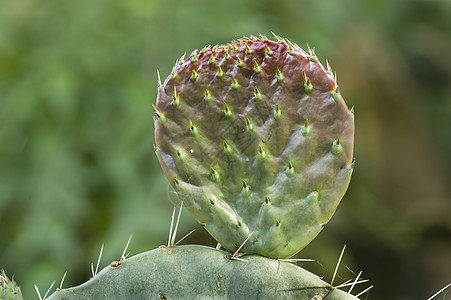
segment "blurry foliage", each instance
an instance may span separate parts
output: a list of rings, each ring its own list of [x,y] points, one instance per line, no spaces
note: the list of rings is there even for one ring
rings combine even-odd
[[[250,1],[162,0],[127,0],[69,1],[7,0],[0,2],[0,265],[21,284],[26,298],[34,298],[33,283],[44,289],[68,271],[65,286],[77,284],[89,277],[89,264],[96,261],[101,244],[106,243],[101,266],[119,257],[130,234],[135,234],[129,249],[132,255],[166,242],[172,207],[167,194],[167,182],[153,154],[153,125],[151,104],[155,101],[157,67],[163,76],[169,73],[173,62],[186,51],[252,34],[276,32],[301,45],[307,42],[314,48],[322,61],[327,57],[337,72],[341,92],[349,104],[356,107],[356,151],[357,165],[349,191],[328,228],[299,255],[314,258],[321,262],[306,267],[329,279],[343,243],[348,245],[339,279],[345,280],[359,271],[375,285],[369,299],[425,299],[451,280],[451,123],[451,6],[449,1],[364,1],[354,0],[324,1],[254,0]],[[215,245],[215,241],[199,228],[186,242]],[[180,235],[198,225],[185,212]]]

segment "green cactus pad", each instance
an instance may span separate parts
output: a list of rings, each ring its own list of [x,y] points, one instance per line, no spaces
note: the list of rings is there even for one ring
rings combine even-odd
[[[23,299],[22,294],[20,288],[15,281],[11,281],[6,275],[3,271],[0,274],[0,300],[21,300]]]
[[[120,265],[108,266],[97,274],[94,278],[79,286],[57,291],[48,298],[48,300],[113,299],[287,299],[310,300],[314,299],[343,300],[359,300],[356,297],[341,290],[332,288],[317,276],[295,265],[277,260],[254,255],[240,257],[246,261],[230,260],[230,253],[203,246],[179,246],[171,248],[161,247],[124,260]]]
[[[293,256],[315,238],[332,216],[348,186],[353,168],[354,117],[339,94],[336,81],[329,67],[325,69],[311,50],[305,52],[296,45],[281,39],[275,42],[263,37],[242,39],[226,44],[195,51],[185,60],[181,59],[166,80],[159,85],[156,107],[155,129],[156,153],[165,174],[188,210],[198,222],[205,225],[206,230],[229,251],[233,252],[253,233],[242,249],[244,253],[257,253],[268,257],[283,258]]]

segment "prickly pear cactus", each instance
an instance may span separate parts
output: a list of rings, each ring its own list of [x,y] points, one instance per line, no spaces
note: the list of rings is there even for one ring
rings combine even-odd
[[[135,256],[125,260],[120,264],[109,265],[93,278],[80,286],[56,291],[47,300],[96,299],[266,299],[337,300],[358,300],[355,296],[345,292],[331,287],[317,276],[299,267],[289,263],[254,255],[241,257],[247,261],[232,260],[227,252],[203,246],[180,246],[171,248],[161,247]]]
[[[11,281],[6,275],[3,271],[0,274],[0,299],[3,300],[22,300],[22,294],[20,288],[16,283],[15,281]]]
[[[329,66],[325,69],[311,49],[307,52],[281,38],[274,42],[262,37],[243,39],[193,52],[187,59],[180,59],[164,82],[159,84],[156,108],[155,150],[164,172],[187,209],[206,229],[212,236],[228,250],[233,252],[250,236],[241,251],[248,253],[255,253],[274,258],[290,257],[307,245],[322,229],[334,213],[349,184],[352,171],[354,124],[353,111],[348,109],[338,90],[336,81]]]

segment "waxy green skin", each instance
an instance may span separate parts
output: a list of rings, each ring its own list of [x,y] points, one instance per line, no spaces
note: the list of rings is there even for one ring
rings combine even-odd
[[[247,38],[227,44],[193,52],[188,59],[179,61],[163,84],[159,86],[156,107],[155,150],[165,174],[187,209],[223,247],[233,252],[251,235],[242,249],[244,253],[254,253],[273,258],[285,258],[294,255],[315,238],[333,215],[349,184],[353,167],[354,114],[349,110],[339,92],[332,71],[323,67],[312,51],[307,53],[290,43]]]
[[[324,299],[333,300],[356,300],[356,297],[337,289],[328,289],[328,284],[315,275],[295,265],[289,263],[254,255],[241,257],[247,261],[230,260],[231,253],[203,246],[179,246],[170,248],[162,247],[140,254],[125,260],[116,267],[108,266],[97,274],[94,278],[79,286],[58,291],[51,295],[47,300],[96,299],[279,299],[320,300]]]
[[[15,281],[12,281],[7,277],[3,271],[0,274],[0,300],[21,300],[23,299],[22,294],[20,288]]]

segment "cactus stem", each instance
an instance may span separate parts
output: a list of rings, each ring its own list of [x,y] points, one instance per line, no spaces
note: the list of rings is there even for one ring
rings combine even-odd
[[[253,94],[253,96],[256,101],[260,101],[262,99],[262,95],[261,92],[258,87],[254,87]]]
[[[226,103],[224,103],[224,109],[223,111],[226,118],[230,118],[232,115],[232,113],[230,109]]]
[[[221,67],[219,67],[217,71],[216,75],[218,78],[222,78],[224,75],[224,73]]]
[[[256,62],[254,62],[254,66],[253,69],[256,74],[257,74],[261,73],[261,69],[258,63]]]
[[[211,96],[211,92],[207,89],[205,91],[203,100],[207,101],[205,102],[210,102],[212,98]]]
[[[236,78],[234,76],[232,79],[232,83],[231,85],[234,90],[237,90],[239,86],[239,84]]]
[[[253,132],[254,128],[254,126],[247,117],[246,122],[246,131],[249,133]]]
[[[281,117],[281,112],[280,108],[278,104],[277,103],[273,113],[274,117],[274,119],[279,120]]]

